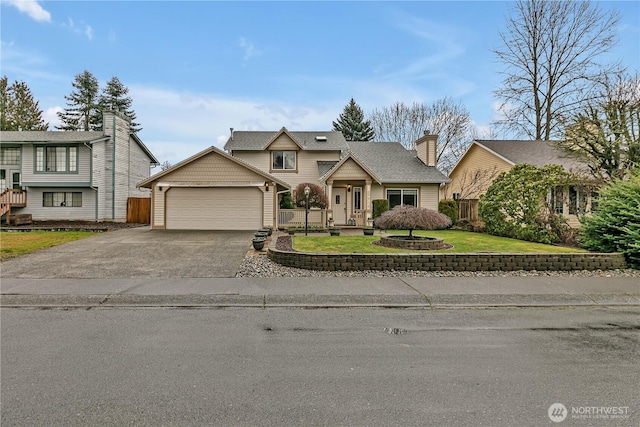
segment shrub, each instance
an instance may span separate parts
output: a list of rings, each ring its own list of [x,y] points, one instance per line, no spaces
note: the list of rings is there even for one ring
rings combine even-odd
[[[307,185],[310,189],[309,198],[309,207],[316,207],[322,209],[326,209],[328,205],[328,200],[326,195],[323,189],[319,185],[312,183],[300,183],[294,191],[294,201],[296,206],[301,207],[306,207],[306,197],[304,193],[304,189]]]
[[[292,209],[296,206],[294,206],[291,193],[284,193],[280,201],[280,208],[283,209]]]
[[[566,218],[554,211],[546,200],[550,190],[556,186],[565,185],[573,181],[574,177],[563,170],[561,166],[551,165],[541,167],[525,164],[518,164],[507,173],[501,173],[489,188],[486,194],[480,197],[479,208],[479,214],[485,224],[486,232],[495,235],[542,243],[562,242],[569,233],[569,228]]]
[[[452,223],[455,223],[457,220],[457,202],[454,200],[449,199],[445,200],[439,200],[438,211],[446,215],[451,219]]]
[[[428,230],[448,229],[453,223],[448,216],[432,210],[407,205],[403,206],[398,205],[389,211],[382,214],[380,218],[376,221],[376,227],[383,229],[409,229],[409,236],[413,236],[411,232],[415,229]]]
[[[375,219],[380,217],[384,212],[388,211],[389,207],[388,200],[384,199],[377,199],[372,201],[373,207],[373,218]]]
[[[624,254],[628,264],[635,268],[640,268],[640,169],[637,169],[628,180],[614,180],[601,189],[597,209],[591,216],[582,218],[583,225],[580,239],[581,243],[586,249],[604,252],[620,252]]]

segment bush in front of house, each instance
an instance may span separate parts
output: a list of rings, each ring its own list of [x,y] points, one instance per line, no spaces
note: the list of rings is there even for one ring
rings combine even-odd
[[[601,189],[597,210],[590,216],[582,218],[582,227],[580,242],[586,249],[603,252],[620,252],[624,254],[628,264],[634,268],[640,268],[640,169],[636,169],[628,180],[614,180]]]
[[[457,209],[458,209],[456,200],[448,199],[439,201],[438,210],[439,212],[448,216],[455,225],[457,218]]]
[[[296,206],[304,208],[306,205],[306,197],[304,191],[305,187],[309,187],[310,190],[309,195],[309,207],[313,207],[322,209],[326,209],[328,205],[328,200],[326,195],[322,187],[316,184],[312,183],[301,183],[294,189],[294,202]]]
[[[566,186],[575,179],[571,174],[565,172],[562,167],[557,165],[537,166],[525,164],[517,164],[509,172],[500,174],[489,188],[486,194],[480,197],[479,208],[480,217],[484,221],[486,232],[494,235],[547,244],[565,241],[571,234],[567,219],[555,211],[547,200],[548,195],[551,189],[557,186]]]
[[[408,205],[402,206],[398,205],[392,209],[382,214],[380,218],[376,220],[376,227],[381,229],[390,230],[409,230],[409,236],[413,237],[412,230],[438,230],[450,228],[453,223],[448,216],[435,211],[424,208],[420,208]]]
[[[383,213],[389,210],[389,204],[387,199],[376,199],[372,201],[373,209],[373,218],[376,219],[380,217]]]

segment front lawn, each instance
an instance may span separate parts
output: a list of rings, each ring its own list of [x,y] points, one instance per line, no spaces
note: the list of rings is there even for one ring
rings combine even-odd
[[[428,252],[466,253],[481,252],[524,253],[557,253],[584,252],[584,250],[536,243],[501,237],[486,234],[452,230],[442,230],[438,231],[413,231],[414,235],[435,237],[444,239],[444,242],[454,246],[451,249]],[[296,236],[293,240],[294,249],[298,251],[317,253],[406,253],[411,251],[388,248],[372,244],[373,241],[379,240],[379,236]],[[407,235],[408,231],[387,231],[392,235]]]
[[[77,240],[91,236],[95,234],[94,232],[80,231],[32,231],[30,232],[0,232],[0,260],[4,260],[33,252],[42,249]]]

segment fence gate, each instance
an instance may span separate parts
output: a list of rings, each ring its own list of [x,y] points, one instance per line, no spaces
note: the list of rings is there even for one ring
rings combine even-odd
[[[127,203],[127,223],[150,224],[151,206],[151,198],[128,198]]]

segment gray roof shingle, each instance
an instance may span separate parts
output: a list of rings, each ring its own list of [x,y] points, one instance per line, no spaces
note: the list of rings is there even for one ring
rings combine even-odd
[[[37,142],[41,143],[54,142],[58,143],[71,142],[88,142],[100,139],[105,137],[104,133],[95,131],[81,131],[77,132],[63,131],[2,131],[0,134],[0,140],[4,143],[28,143]]]
[[[346,150],[348,147],[343,135],[341,132],[333,131],[305,131],[301,132],[291,131],[286,131],[306,150]],[[233,131],[233,137],[230,137],[224,147],[225,151],[245,151],[262,150],[267,143],[276,135],[283,130],[282,129],[276,132],[270,131]],[[320,141],[316,140],[316,136],[321,136],[326,137],[326,141]]]
[[[415,153],[405,149],[400,143],[394,142],[364,142],[348,141],[349,148],[353,155],[375,174],[383,183],[442,183],[451,181],[446,176],[435,167],[431,167],[427,166],[415,156]]]
[[[584,170],[585,165],[572,158],[567,157],[562,151],[555,147],[555,141],[533,140],[476,140],[475,142],[498,154],[514,164],[526,163],[537,166],[543,166],[553,164],[561,165],[566,171],[577,171]]]

